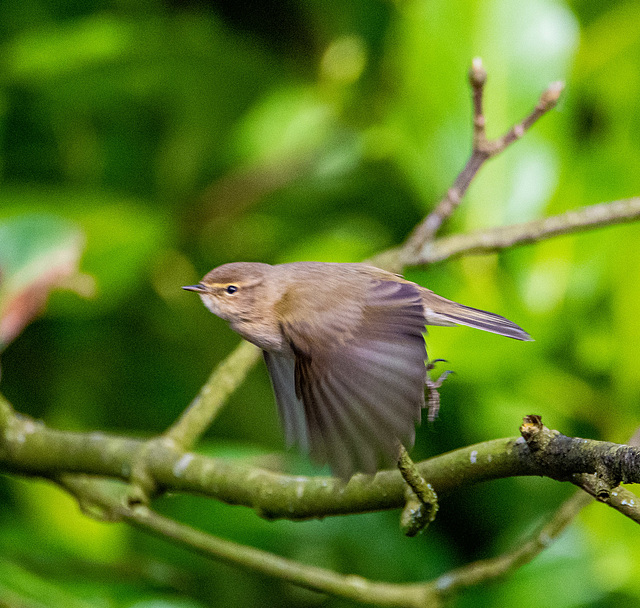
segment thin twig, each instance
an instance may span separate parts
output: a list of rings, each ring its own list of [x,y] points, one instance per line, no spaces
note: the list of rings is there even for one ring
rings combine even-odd
[[[417,226],[407,240],[401,251],[403,265],[407,265],[407,260],[414,258],[419,250],[432,240],[446,219],[453,213],[460,203],[470,184],[481,167],[488,159],[500,153],[507,147],[518,139],[542,116],[556,105],[563,89],[563,82],[554,82],[543,92],[533,111],[519,123],[515,125],[503,136],[495,140],[487,140],[486,135],[486,121],[483,111],[483,94],[487,75],[480,58],[474,58],[469,74],[469,79],[472,90],[473,112],[473,143],[471,156],[451,187],[429,215]]]
[[[591,496],[579,490],[563,503],[549,522],[527,540],[520,543],[514,551],[492,558],[468,564],[461,568],[452,571],[445,574],[432,583],[435,589],[447,596],[466,588],[504,576],[529,562],[550,545],[553,540],[569,525],[580,510],[593,502]]]
[[[410,259],[406,259],[405,263],[409,266],[430,264],[469,254],[492,253],[518,245],[533,243],[553,237],[596,228],[633,221],[640,219],[640,197],[625,199],[593,205],[552,216],[528,222],[440,238],[426,244]]]
[[[164,433],[163,437],[174,442],[179,447],[187,450],[194,446],[210,425],[229,396],[237,389],[253,366],[259,360],[261,351],[252,344],[242,341],[234,351],[222,362],[215,369],[192,402],[179,419]]]
[[[519,123],[515,125],[503,136],[489,143],[491,157],[494,156],[502,151],[511,144],[522,137],[531,126],[548,111],[556,106],[564,88],[564,82],[557,81],[550,84],[542,94],[534,110],[524,119]]]
[[[436,608],[441,605],[436,594],[425,584],[396,584],[372,581],[359,576],[339,574],[330,570],[303,564],[262,550],[225,540],[162,516],[143,505],[129,506],[118,495],[111,491],[101,482],[76,476],[63,476],[58,482],[76,496],[81,504],[93,503],[98,512],[109,512],[111,519],[125,521],[134,526],[197,552],[205,556],[283,580],[315,591],[322,592],[357,601],[382,606],[414,608]]]
[[[353,575],[345,575],[314,566],[304,564],[264,551],[219,538],[162,516],[145,506],[127,506],[114,488],[94,479],[75,476],[61,476],[58,482],[77,497],[85,512],[96,513],[100,519],[120,520],[209,557],[267,575],[313,590],[360,602],[384,606],[414,608],[439,608],[444,600],[462,589],[503,576],[530,561],[549,545],[569,524],[581,508],[591,503],[593,498],[583,492],[577,492],[561,506],[549,522],[513,551],[497,557],[473,563],[447,573],[430,582],[406,584],[380,582]]]
[[[473,116],[473,149],[480,149],[486,142],[486,120],[484,116],[483,106],[484,94],[484,87],[487,77],[487,73],[483,65],[480,57],[477,57],[472,60],[472,65],[469,72],[469,80],[472,90]]]
[[[426,243],[413,257],[406,257],[401,246],[386,250],[369,259],[368,263],[396,272],[401,272],[404,267],[424,266],[452,259],[464,255],[494,253],[518,245],[524,245],[541,241],[554,237],[635,221],[640,219],[640,196],[596,204],[529,222],[442,237]]]

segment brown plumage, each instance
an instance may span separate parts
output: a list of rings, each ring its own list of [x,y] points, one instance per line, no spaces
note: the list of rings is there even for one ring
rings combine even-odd
[[[520,340],[530,340],[529,335],[517,325],[498,315],[457,304],[399,276],[365,264],[336,264],[313,262],[299,262],[290,264],[230,263],[211,270],[198,285],[183,288],[199,293],[205,305],[215,314],[228,321],[236,332],[263,349],[288,444],[296,443],[320,464],[328,463],[337,476],[348,479],[357,471],[371,473],[397,462],[399,442],[409,448],[413,445],[415,430],[425,403],[424,395],[426,350],[423,335],[426,325],[466,325]]]

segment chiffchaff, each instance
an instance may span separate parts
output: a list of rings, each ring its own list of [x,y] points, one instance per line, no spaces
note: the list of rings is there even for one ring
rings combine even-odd
[[[357,471],[371,473],[397,462],[399,443],[411,448],[425,402],[426,366],[425,325],[465,325],[520,340],[531,340],[530,336],[516,324],[498,315],[458,304],[395,274],[365,264],[303,262],[275,265],[239,262],[224,265],[210,271],[199,284],[183,288],[198,293],[208,310],[229,322],[233,330],[262,349],[273,387],[287,442],[296,443],[320,464],[328,463],[335,474],[347,480]]]

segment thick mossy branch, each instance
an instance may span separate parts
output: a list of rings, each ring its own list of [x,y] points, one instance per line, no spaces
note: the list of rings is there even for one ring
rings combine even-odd
[[[305,519],[400,508],[404,505],[406,484],[398,470],[382,471],[375,476],[357,475],[347,484],[333,478],[291,476],[265,470],[234,461],[209,458],[195,453],[169,449],[164,442],[155,442],[145,452],[147,470],[158,485],[169,491],[207,495],[231,504],[246,505],[267,518]],[[606,479],[609,490],[619,481],[640,483],[640,448],[565,436],[542,427],[536,440],[525,441],[522,437],[493,440],[450,452],[416,464],[416,469],[440,496],[470,484],[512,476],[545,476],[560,480],[574,481],[574,476],[585,473]],[[4,470],[53,478],[64,473],[81,473],[130,480],[132,465],[145,442],[98,433],[81,433],[52,430],[28,418],[15,416],[3,431],[0,447],[0,465]]]
[[[530,449],[531,458],[547,471],[549,476],[558,480],[569,479],[576,473],[595,473],[608,488],[614,488],[623,483],[637,483],[637,478],[640,471],[640,450],[635,447],[607,442],[594,442],[584,439],[564,436],[557,431],[551,431],[543,426],[539,416],[527,416],[520,430]],[[572,471],[569,477],[563,477],[568,471]]]

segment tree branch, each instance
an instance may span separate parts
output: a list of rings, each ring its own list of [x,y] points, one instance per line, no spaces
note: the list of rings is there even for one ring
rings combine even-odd
[[[640,524],[640,499],[632,492],[621,486],[615,488],[603,493],[601,481],[596,474],[579,474],[574,476],[572,482],[583,490],[587,494],[608,505],[633,521]]]
[[[486,121],[483,112],[483,94],[487,75],[480,58],[474,58],[469,75],[469,79],[472,90],[474,116],[473,121],[473,141],[471,157],[450,188],[435,208],[414,230],[403,247],[403,253],[407,259],[414,258],[418,251],[431,241],[444,222],[457,208],[476,174],[488,159],[498,154],[518,139],[542,116],[556,105],[564,87],[563,83],[559,82],[552,83],[543,93],[533,111],[523,120],[514,126],[503,136],[495,140],[487,140],[485,131]],[[407,264],[406,259],[402,265]]]
[[[405,245],[386,250],[369,259],[368,263],[398,272],[407,267],[429,265],[465,255],[493,253],[519,245],[525,245],[545,240],[554,237],[634,221],[640,219],[640,196],[597,204],[528,222],[501,227],[497,227],[439,238],[425,243],[420,249],[409,255]]]
[[[171,448],[159,442],[152,442],[146,454],[148,472],[159,486],[169,491],[207,495],[228,503],[244,505],[253,509],[261,516],[269,519],[282,518],[297,520],[401,508],[405,502],[406,485],[398,470],[381,471],[374,477],[356,474],[347,485],[333,478],[284,475],[232,461],[212,458]],[[416,469],[440,497],[467,485],[512,476],[543,476],[562,481],[574,481],[574,475],[596,473],[611,496],[618,483],[640,483],[640,448],[599,441],[568,437],[540,425],[538,433],[529,432],[529,443],[521,437],[493,440],[459,449],[416,464]],[[53,478],[65,473],[79,473],[130,480],[132,466],[144,441],[102,434],[52,430],[26,417],[15,416],[0,437],[0,465],[4,470]]]
[[[385,606],[413,608],[438,608],[453,594],[465,588],[503,576],[530,561],[550,544],[569,524],[580,509],[593,501],[585,492],[577,492],[561,506],[547,524],[512,551],[498,557],[473,563],[447,573],[430,582],[406,584],[398,584],[373,581],[354,575],[344,575],[325,569],[304,564],[264,551],[219,538],[162,516],[143,505],[127,506],[119,494],[101,481],[74,476],[61,476],[59,483],[78,498],[85,511],[96,513],[103,520],[106,513],[111,521],[124,521],[143,530],[212,558],[248,569],[314,590],[361,602]]]
[[[226,357],[224,361],[217,366],[192,402],[177,421],[163,434],[164,438],[174,442],[183,449],[189,449],[194,446],[210,425],[227,399],[243,381],[250,370],[260,358],[261,350],[249,342],[242,341],[231,354]]]
[[[286,581],[315,591],[322,592],[361,602],[386,606],[413,608],[437,607],[441,605],[435,592],[425,584],[395,584],[371,581],[359,576],[339,574],[329,570],[304,564],[261,550],[216,537],[162,516],[143,505],[127,506],[120,496],[94,480],[65,475],[60,481],[61,485],[76,496],[81,504],[93,503],[93,508],[100,512],[110,513],[110,519],[124,521],[138,528],[212,558]]]
[[[192,402],[174,424],[161,435],[146,442],[139,448],[131,465],[131,484],[128,501],[133,504],[137,503],[148,504],[153,496],[159,493],[157,481],[149,469],[150,456],[151,452],[175,449],[188,450],[197,442],[211,424],[230,394],[234,392],[260,357],[261,350],[249,342],[242,341],[231,354],[226,357],[224,361],[217,366]]]
[[[159,438],[144,441],[95,433],[59,432],[15,413],[8,402],[0,396],[0,464],[5,470],[51,478],[75,494],[86,511],[101,518],[118,518],[208,555],[320,591],[356,600],[392,606],[438,606],[452,591],[506,574],[534,557],[558,534],[592,495],[640,523],[639,499],[618,484],[622,482],[640,482],[640,448],[568,437],[546,429],[536,417],[529,417],[521,429],[522,436],[485,442],[433,458],[408,469],[416,482],[428,480],[439,496],[466,485],[509,476],[538,475],[573,483],[586,490],[571,497],[546,526],[513,552],[455,570],[430,583],[415,585],[392,585],[334,573],[213,537],[162,517],[142,505],[123,504],[119,497],[107,492],[107,483],[83,478],[80,473],[143,483],[143,491],[156,488],[208,495],[229,503],[246,505],[265,518],[304,519],[403,507],[407,487],[398,471],[383,471],[374,477],[357,475],[347,484],[330,478],[291,477],[230,461],[215,460],[187,451],[198,441],[230,393],[235,390],[259,356],[259,350],[244,342],[217,368],[182,417]],[[371,263],[399,272],[403,267],[428,264],[467,253],[491,252],[572,232],[640,218],[640,198],[604,203],[531,222],[433,240],[437,232],[459,204],[482,164],[516,141],[543,115],[557,104],[563,84],[550,84],[531,113],[501,137],[491,141],[486,138],[483,97],[486,74],[479,59],[474,60],[470,73],[474,113],[472,155],[446,194],[401,247],[381,253]]]
[[[438,498],[431,484],[425,481],[404,446],[400,445],[399,452],[398,468],[408,487],[406,492],[407,500],[402,512],[400,520],[400,525],[405,535],[411,537],[425,530],[428,525],[434,520],[439,507]]]
[[[549,522],[536,532],[527,540],[521,542],[515,550],[497,557],[472,563],[447,573],[435,580],[432,586],[442,592],[442,597],[447,597],[463,589],[504,576],[530,561],[550,545],[553,540],[569,525],[580,510],[594,501],[587,493],[579,491],[575,493],[561,505]]]
[[[411,266],[429,264],[446,260],[465,254],[491,253],[518,245],[529,244],[553,237],[630,221],[634,221],[640,218],[640,196],[584,207],[561,214],[524,223],[444,237],[425,244],[407,264]]]

